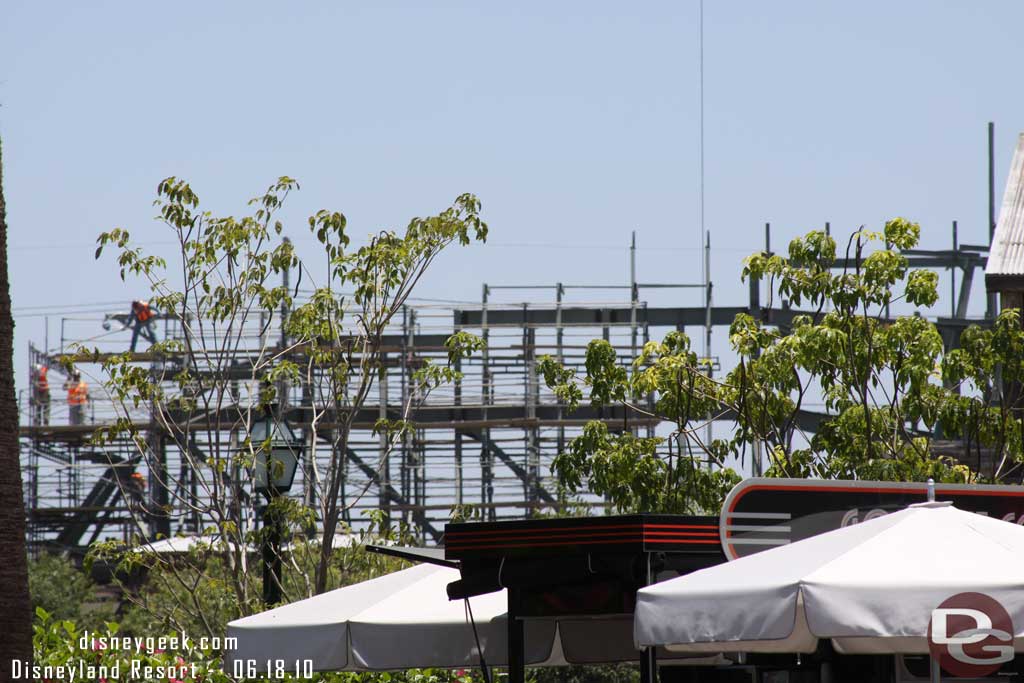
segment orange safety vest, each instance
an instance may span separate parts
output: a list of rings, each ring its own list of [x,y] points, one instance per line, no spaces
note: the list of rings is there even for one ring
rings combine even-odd
[[[148,303],[143,301],[135,301],[132,305],[133,311],[137,320],[144,323],[153,317],[153,313]]]
[[[68,390],[68,405],[83,405],[87,403],[88,399],[88,384],[83,380],[80,381],[71,385]]]
[[[36,381],[36,388],[39,393],[49,393],[48,375],[48,367],[41,366],[38,371]]]

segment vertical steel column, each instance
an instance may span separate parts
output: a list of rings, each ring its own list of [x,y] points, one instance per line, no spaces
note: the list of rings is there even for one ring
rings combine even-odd
[[[556,338],[556,358],[559,363],[564,363],[563,349],[564,333],[564,329],[562,323],[562,309],[564,293],[564,285],[560,282],[556,284],[556,303],[555,316]]]
[[[384,511],[385,519],[390,526],[391,520],[391,500],[388,494],[390,483],[390,460],[388,452],[388,438],[383,429],[379,435],[379,453],[378,457],[380,469],[380,482],[378,486],[378,504],[380,509]],[[382,353],[378,382],[378,418],[384,420],[388,418],[388,358],[386,353]]]
[[[463,457],[463,435],[461,430],[456,426],[454,433],[455,480],[456,492],[456,505],[461,507],[464,502]],[[462,358],[457,356],[454,366],[456,377],[454,384],[454,404],[456,408],[456,420],[461,421],[465,419],[461,410],[462,402]]]
[[[951,317],[956,317],[956,270],[958,266],[958,223],[955,219],[952,223],[952,241],[953,259],[950,270],[951,272]]]
[[[645,300],[642,305],[644,311],[643,336],[643,342],[645,346],[650,340],[650,330],[649,317],[647,313],[647,303]],[[655,396],[653,391],[647,396],[647,407],[649,412],[655,414]],[[646,437],[651,438],[655,437],[656,426],[649,420],[646,429]]]
[[[401,374],[401,401],[400,405],[404,408],[408,401],[411,383],[408,372],[411,372],[409,365],[408,340],[410,335],[408,306],[402,306],[402,328],[403,334],[402,339],[400,364]],[[403,434],[401,448],[402,454],[400,466],[400,487],[402,498],[406,501],[410,500],[409,446],[407,434]],[[404,508],[401,515],[402,520],[409,524],[410,518],[410,510]]]
[[[522,316],[522,333],[521,337],[522,357],[524,371],[523,376],[523,397],[524,417],[529,421],[531,414],[536,415],[531,403],[532,399],[529,354],[529,342],[527,312],[527,304],[523,302],[521,306]],[[532,490],[533,492],[530,428],[524,425],[523,434],[524,460],[523,464],[527,474],[523,483],[523,500],[528,506],[532,501]],[[530,507],[525,507],[524,511],[526,516],[530,516],[532,511]]]
[[[78,457],[78,447],[73,447],[69,452],[69,464],[67,469],[68,475],[67,500],[67,507],[72,508],[77,507],[78,503]]]
[[[303,496],[306,506],[313,511],[317,508],[317,490],[318,486],[315,463],[316,453],[316,443],[313,429],[309,426],[312,420],[314,396],[312,377],[301,383],[302,427],[301,431],[303,441],[306,447],[307,456],[302,464],[303,476]]]
[[[564,292],[564,285],[560,282],[556,284],[556,307],[555,316],[556,338],[556,356],[557,360],[560,364],[564,364],[564,329],[562,323],[562,307]],[[565,444],[565,428],[562,423],[563,417],[563,413],[561,401],[558,401],[557,415],[559,423],[557,434],[556,454],[562,454]]]
[[[411,491],[412,495],[409,501],[413,506],[411,516],[417,528],[418,532],[425,535],[424,528],[425,512],[422,508],[425,502],[423,495],[423,454],[421,450],[422,439],[420,430],[414,430],[411,435],[407,432],[410,473]],[[409,308],[408,350],[410,379],[416,371],[416,350],[415,346],[417,319],[416,309]],[[415,383],[409,381],[410,405],[416,405],[421,398]]]
[[[637,305],[639,300],[636,276],[636,231],[632,231],[632,238],[630,250],[630,317],[631,339],[631,358],[635,359],[637,354]]]
[[[539,381],[537,376],[536,353],[536,329],[527,328],[527,340],[525,357],[527,380],[527,417],[529,421],[527,431],[528,436],[527,449],[527,460],[529,487],[527,501],[535,504],[540,502],[540,458],[539,429],[536,423],[537,409],[540,400]],[[536,512],[536,508],[530,508],[528,513],[531,517]]]
[[[713,378],[713,364],[711,359],[712,343],[712,285],[710,273],[710,231],[706,231],[705,236],[705,247],[704,262],[705,284],[705,355],[708,366],[708,376]],[[709,447],[713,438],[713,420],[708,420],[706,426],[705,446]],[[711,458],[709,457],[707,466],[711,467]]]
[[[482,419],[486,425],[488,417],[487,406],[493,401],[492,382],[492,376],[489,363],[490,359],[489,331],[487,317],[489,293],[489,286],[485,283],[482,289],[481,322],[484,345],[482,356]],[[489,427],[484,426],[481,430],[482,439],[481,460],[481,503],[486,506],[493,503],[493,455],[490,450],[490,443],[491,433]],[[488,519],[493,521],[496,517],[496,510],[492,507],[485,507],[485,513]]]
[[[639,299],[638,292],[638,287],[636,279],[636,230],[632,231],[632,238],[630,250],[630,322],[631,346],[630,365],[637,356],[637,342],[638,338],[637,321],[637,308]],[[634,426],[630,431],[636,436],[638,433],[638,429]]]
[[[421,538],[426,539],[427,515],[427,464],[427,432],[423,429],[416,429],[413,433],[413,448],[416,455],[416,467],[417,487],[416,498],[419,508],[416,512],[418,518],[416,523],[422,530]],[[416,309],[413,308],[413,325],[412,336],[409,343],[410,351],[413,355],[414,365],[416,360],[416,335],[421,333],[417,319]],[[416,401],[427,398],[416,393]]]
[[[169,496],[167,485],[168,472],[166,446],[165,439],[154,430],[149,433],[148,446],[155,454],[155,460],[151,460],[150,479],[151,494],[155,512],[151,514],[150,530],[152,538],[171,536],[170,519],[168,512]]]

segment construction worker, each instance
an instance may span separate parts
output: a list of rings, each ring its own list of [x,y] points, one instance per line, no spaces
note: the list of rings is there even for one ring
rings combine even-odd
[[[32,373],[31,402],[33,423],[37,425],[48,425],[50,414],[50,389],[48,381],[48,367],[44,364],[34,364]]]
[[[139,491],[145,492],[146,484],[145,476],[141,473],[135,472],[132,473],[130,478],[132,486]]]
[[[135,512],[140,513],[144,512],[144,496],[146,488],[146,481],[144,475],[138,472],[133,472],[130,476],[126,486],[126,492],[128,495],[129,502]]]
[[[151,307],[147,301],[135,300],[131,305],[130,325],[133,329],[132,337],[130,347],[131,352],[135,352],[138,339],[141,334],[151,345],[157,342],[156,334],[152,327],[152,321],[157,312]]]
[[[69,408],[69,424],[74,425],[84,424],[85,408],[89,400],[88,384],[81,378],[79,371],[74,371],[69,380],[64,383],[64,387],[67,391],[67,400]]]

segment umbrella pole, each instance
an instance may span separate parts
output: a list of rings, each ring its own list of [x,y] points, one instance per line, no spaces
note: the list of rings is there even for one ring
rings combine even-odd
[[[508,641],[507,645],[508,657],[508,683],[525,683],[525,642],[523,621],[517,617],[519,597],[517,588],[507,587],[508,605],[507,615],[508,627]]]
[[[929,656],[930,668],[930,683],[941,683],[941,670],[938,659],[933,656]]]
[[[658,675],[656,653],[656,647],[649,647],[642,650],[640,665],[640,683],[657,683],[658,679]],[[652,563],[651,552],[644,553],[644,571],[645,569],[644,582],[645,587],[655,583],[655,578]]]

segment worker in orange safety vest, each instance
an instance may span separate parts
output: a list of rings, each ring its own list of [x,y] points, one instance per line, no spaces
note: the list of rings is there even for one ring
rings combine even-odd
[[[131,352],[135,352],[138,339],[141,334],[150,344],[155,344],[157,340],[156,335],[152,327],[152,320],[157,314],[147,301],[136,300],[131,303],[131,324],[133,331],[130,347]]]
[[[31,398],[32,418],[33,423],[37,425],[48,425],[50,414],[50,389],[48,381],[48,366],[44,364],[35,364],[32,370]]]
[[[130,504],[134,513],[141,514],[145,512],[144,497],[146,486],[146,481],[144,475],[138,472],[134,472],[130,476],[126,486],[126,493]]]
[[[69,423],[72,425],[79,425],[84,423],[85,408],[89,400],[88,384],[81,377],[80,373],[75,371],[67,382],[65,382],[64,387],[67,391],[67,400],[69,407]]]

